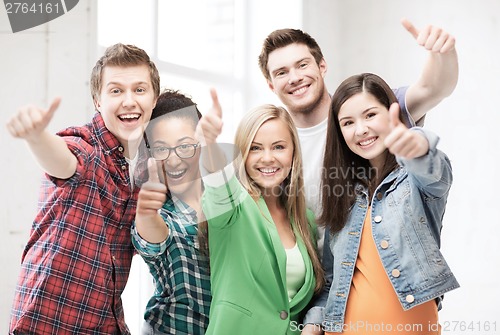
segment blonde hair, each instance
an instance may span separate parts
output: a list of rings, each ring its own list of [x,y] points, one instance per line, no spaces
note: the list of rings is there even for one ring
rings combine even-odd
[[[291,170],[289,174],[282,184],[281,201],[286,210],[288,217],[295,225],[295,229],[299,234],[305,245],[312,263],[316,279],[315,293],[319,292],[324,283],[323,270],[317,253],[316,242],[312,236],[306,213],[306,206],[305,197],[303,192],[304,186],[302,171],[302,161],[299,141],[297,131],[292,119],[287,111],[282,107],[278,107],[270,104],[266,104],[256,108],[244,115],[237,129],[235,139],[235,144],[241,153],[241,161],[235,162],[235,167],[240,181],[246,189],[253,199],[257,200],[261,195],[261,191],[259,187],[248,174],[245,168],[245,163],[248,157],[251,145],[259,128],[266,122],[273,119],[280,119],[287,127],[291,136],[294,150]]]

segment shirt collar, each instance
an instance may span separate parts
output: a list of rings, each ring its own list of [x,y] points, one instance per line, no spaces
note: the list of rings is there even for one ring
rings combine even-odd
[[[183,201],[174,195],[173,195],[169,192],[167,195],[167,199],[163,207],[168,211],[172,212],[181,213],[186,217],[190,217],[192,222],[197,222],[196,217],[197,219],[197,212],[187,204]]]
[[[105,125],[102,115],[97,111],[92,120],[92,126],[98,142],[100,142],[102,146],[107,153],[112,153],[119,149],[123,154],[123,148],[121,144],[116,137],[109,131]],[[118,148],[122,148],[121,150]]]

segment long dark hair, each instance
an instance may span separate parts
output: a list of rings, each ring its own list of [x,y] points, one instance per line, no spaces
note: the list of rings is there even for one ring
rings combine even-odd
[[[344,103],[354,95],[364,92],[369,93],[388,109],[392,103],[397,102],[395,94],[385,81],[377,75],[369,73],[364,73],[352,76],[343,81],[337,89],[333,96],[329,115],[325,154],[322,174],[321,193],[322,211],[319,221],[328,227],[332,233],[340,231],[345,225],[350,209],[356,199],[355,188],[358,183],[367,187],[371,196],[379,183],[392,171],[398,166],[395,156],[387,152],[385,162],[381,171],[376,171],[369,161],[353,153],[347,145],[340,128],[338,117],[340,109]],[[402,119],[400,110],[400,119]]]

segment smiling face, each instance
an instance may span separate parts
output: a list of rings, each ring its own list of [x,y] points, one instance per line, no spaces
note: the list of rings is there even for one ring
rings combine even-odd
[[[293,43],[285,47],[274,50],[269,55],[267,66],[270,74],[269,86],[291,113],[308,113],[314,110],[328,95],[324,82],[324,78],[327,69],[326,62],[322,59],[318,65],[308,47],[304,44]]]
[[[158,169],[161,181],[164,182],[165,177],[162,171],[165,171],[167,181],[167,185],[170,191],[178,197],[184,199],[187,195],[189,191],[195,189],[192,184],[200,181],[199,159],[200,151],[198,147],[194,156],[190,158],[179,158],[172,149],[168,158],[163,161],[158,161]],[[154,121],[155,123],[151,131],[151,135],[149,139],[151,148],[167,147],[171,148],[185,144],[197,144],[195,137],[195,127],[192,120],[180,117],[166,117]]]
[[[263,123],[257,131],[255,136],[250,146],[250,149],[245,163],[245,167],[248,175],[260,188],[264,196],[280,196],[280,184],[284,181],[291,171],[294,151],[294,147],[290,132],[285,122],[277,118],[274,118]]]
[[[152,86],[149,68],[145,65],[121,67],[115,66],[106,66],[102,71],[102,87],[99,97],[95,103],[97,109],[101,114],[107,128],[118,140],[124,148],[125,152],[128,157],[133,157],[136,153],[129,150],[136,150],[128,147],[134,142],[139,140],[144,130],[145,125],[150,119],[156,100],[154,90]]]
[[[369,160],[371,165],[375,167],[382,167],[387,153],[384,141],[390,130],[388,109],[377,100],[372,94],[366,92],[362,92],[352,96],[346,100],[339,110],[338,119],[343,136],[349,149],[359,156]]]

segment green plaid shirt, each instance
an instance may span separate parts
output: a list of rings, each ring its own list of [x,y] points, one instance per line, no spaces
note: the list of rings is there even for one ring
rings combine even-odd
[[[169,235],[165,241],[159,244],[149,243],[140,237],[134,224],[132,228],[132,243],[147,264],[154,279],[155,291],[146,308],[144,319],[157,331],[168,334],[187,334],[191,335],[204,334],[207,327],[211,297],[208,267],[208,259],[199,253],[197,239],[197,213],[180,199],[169,195],[160,213],[169,228]]]

